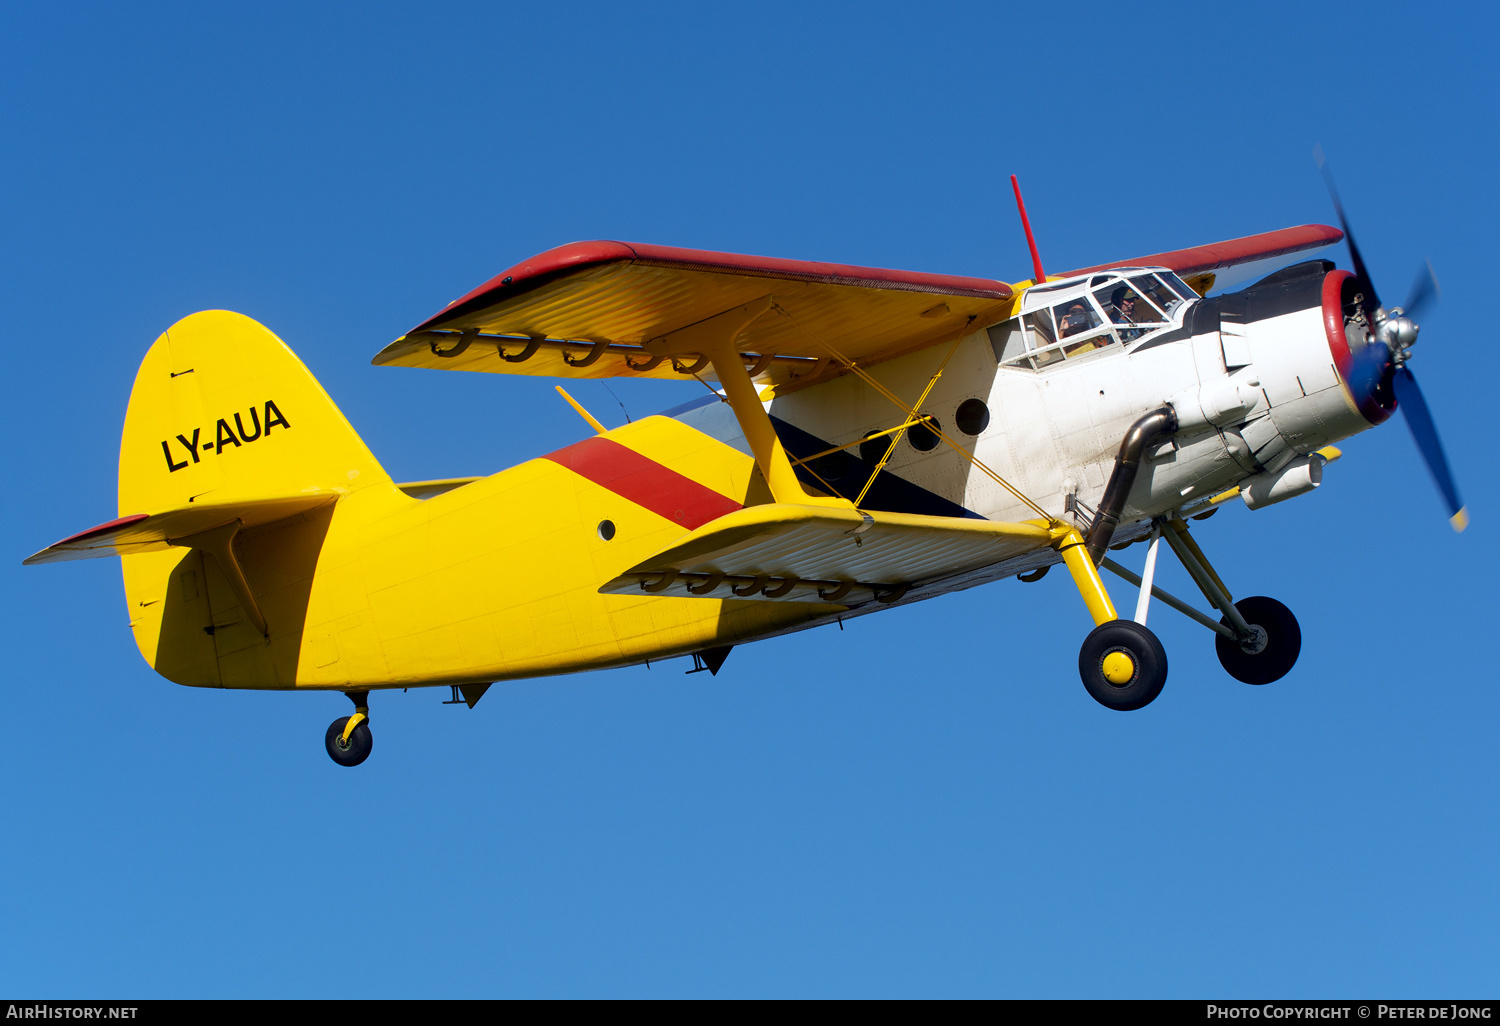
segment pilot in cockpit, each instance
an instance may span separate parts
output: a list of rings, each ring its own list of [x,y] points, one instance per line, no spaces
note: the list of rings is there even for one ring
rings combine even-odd
[[[1112,292],[1107,312],[1112,322],[1117,325],[1128,325],[1137,323],[1136,312],[1136,295],[1127,285],[1121,285]],[[1117,330],[1122,342],[1127,343],[1143,334],[1145,329],[1137,328],[1122,328]]]

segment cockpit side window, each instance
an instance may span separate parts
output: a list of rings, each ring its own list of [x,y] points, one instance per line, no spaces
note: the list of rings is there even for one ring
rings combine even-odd
[[[1059,337],[1065,339],[1088,332],[1100,325],[1100,318],[1086,298],[1079,298],[1053,307],[1053,315],[1058,328]]]
[[[1159,275],[1162,279],[1184,299],[1191,302],[1200,298],[1199,294],[1174,273],[1166,272]]]
[[[1021,326],[1021,318],[1014,318],[999,325],[991,327],[988,332],[997,361],[1002,364],[1021,363],[1028,352],[1025,336]]]
[[[1032,363],[1038,369],[1062,361],[1065,357],[1062,348],[1055,346],[1048,349],[1043,349],[1033,354]]]
[[[1101,310],[1086,294],[1048,308],[1037,310],[987,329],[998,364],[1017,368],[1038,369],[1117,343],[1117,338],[1113,323],[1101,315]]]
[[[1035,349],[1044,348],[1053,344],[1056,340],[1056,335],[1050,311],[1045,309],[1026,315],[1023,319],[1029,334],[1032,336],[1031,346]]]
[[[1061,338],[1065,340],[1062,349],[1067,356],[1073,356],[1108,346],[1117,340],[1110,319],[1101,315],[1101,308],[1094,303],[1089,296],[1084,295],[1054,308],[1054,315],[1057,319]]]
[[[1144,300],[1130,284],[1117,280],[1110,286],[1094,293],[1095,299],[1114,325],[1122,342],[1129,343],[1164,323],[1163,316],[1154,305]]]
[[[1171,315],[1184,300],[1159,280],[1156,276],[1147,274],[1130,278],[1130,285],[1154,305],[1157,310],[1162,312],[1161,320],[1171,320]]]

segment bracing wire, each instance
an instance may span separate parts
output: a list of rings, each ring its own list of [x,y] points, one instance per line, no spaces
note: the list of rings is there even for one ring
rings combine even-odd
[[[938,435],[939,439],[1042,518],[1050,522],[1054,519],[1035,503],[988,466],[970,451],[953,440],[933,422],[920,418],[915,411],[854,361],[846,357],[825,340],[809,329],[779,303],[773,300],[771,308],[789,320],[797,328],[812,339],[835,359],[903,412],[909,421],[917,421]]]

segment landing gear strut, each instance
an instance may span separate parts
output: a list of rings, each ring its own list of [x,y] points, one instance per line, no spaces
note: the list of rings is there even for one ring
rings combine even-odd
[[[338,765],[350,767],[358,765],[368,757],[372,749],[373,742],[368,720],[368,691],[346,693],[355,706],[354,716],[337,718],[327,729],[325,743],[329,755]]]
[[[1053,546],[1062,556],[1096,625],[1084,642],[1079,655],[1080,674],[1085,687],[1093,698],[1108,708],[1124,711],[1139,709],[1155,699],[1165,684],[1168,667],[1165,651],[1157,638],[1144,624],[1119,618],[1083,539],[1076,529],[1059,525],[1053,529]]]

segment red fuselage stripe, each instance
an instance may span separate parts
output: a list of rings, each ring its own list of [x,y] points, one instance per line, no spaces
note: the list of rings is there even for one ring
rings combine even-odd
[[[700,527],[726,514],[742,508],[741,504],[618,443],[601,437],[593,437],[557,451],[544,457],[649,510],[690,530]]]

